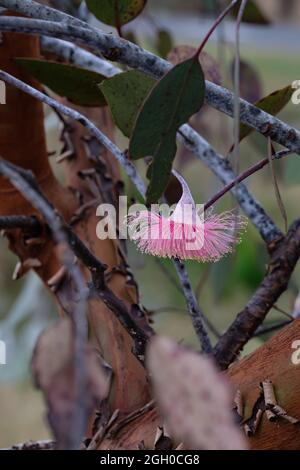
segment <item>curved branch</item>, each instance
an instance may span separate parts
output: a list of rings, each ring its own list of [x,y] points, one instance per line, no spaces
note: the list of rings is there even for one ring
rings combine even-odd
[[[57,23],[49,21],[18,18],[5,18],[0,18],[0,30],[28,33],[34,33],[40,35],[46,34],[50,36],[82,42],[100,51],[110,60],[119,61],[156,77],[160,77],[172,66],[167,62],[131,43],[112,35],[103,33],[99,30],[88,26],[84,28],[75,26],[71,23]],[[199,159],[209,167],[225,185],[236,177],[229,163],[224,164],[222,157],[201,137],[186,124],[182,129],[181,135],[183,136],[185,146],[195,153]],[[263,239],[268,243],[282,235],[280,231],[245,186],[240,185],[232,190],[243,210],[258,229]],[[207,81],[207,90],[215,85]],[[47,17],[49,9],[45,8],[43,17]],[[24,0],[24,5],[28,4],[28,0]],[[224,89],[224,93],[228,95],[228,91]],[[223,98],[222,92],[220,96],[221,102]],[[233,94],[230,100],[233,104]],[[215,164],[211,162],[213,156]],[[258,109],[249,104],[253,109]],[[273,140],[277,141],[274,135]]]
[[[24,230],[35,231],[39,231],[41,230],[41,226],[39,221],[38,220],[35,216],[15,216],[11,215],[13,216],[0,216],[0,230],[20,229]]]
[[[275,239],[283,235],[271,219],[264,210],[245,185],[236,185],[236,176],[229,161],[225,159],[215,151],[211,145],[189,126],[185,124],[179,132],[178,136],[186,147],[205,165],[216,175],[221,182],[230,187],[231,192],[233,193],[241,207],[257,229],[266,243],[270,243]],[[65,59],[71,57],[71,62],[78,66],[88,66],[90,69],[106,75],[107,70],[105,61],[79,47],[65,41],[57,39],[42,37],[41,40],[45,52],[52,52]],[[107,76],[115,75],[121,72],[117,67],[110,66]]]
[[[63,228],[62,222],[49,202],[41,192],[32,173],[14,165],[0,158],[0,175],[8,179],[22,194],[43,216],[48,224],[52,229],[53,236],[56,241],[61,247],[60,253],[61,259],[71,276],[77,293],[78,299],[74,304],[72,310],[72,316],[74,332],[74,360],[75,382],[75,396],[76,404],[75,411],[72,417],[72,432],[69,441],[72,448],[77,448],[80,444],[86,428],[87,418],[85,408],[82,404],[84,403],[84,395],[86,391],[86,374],[84,356],[87,338],[86,302],[88,294],[88,290],[79,268],[74,263],[74,258],[70,249],[68,249],[67,238]]]
[[[58,102],[5,72],[0,71],[0,78],[7,83],[20,89],[35,98],[48,105],[62,114],[64,114],[86,127],[104,147],[106,147],[119,162],[142,196],[145,197],[146,190],[144,182],[133,164],[128,160],[126,155],[112,142],[88,119],[80,113]],[[123,303],[116,298],[112,292],[107,287],[100,273],[100,278],[95,276],[93,280],[102,299],[116,315],[136,342],[136,355],[141,362],[144,362],[145,347],[148,339],[144,332],[133,322],[131,317],[127,310],[126,306],[122,307]],[[183,263],[178,260],[173,260],[179,277],[189,310],[195,331],[200,341],[204,352],[209,353],[212,351],[211,343],[205,327],[205,318],[198,304],[187,272]],[[153,330],[149,329],[148,333],[151,335]]]
[[[39,5],[38,14],[37,9],[33,9],[37,4],[29,0],[1,0],[0,5],[8,6],[14,10],[13,5],[18,4],[17,11],[40,19],[28,19],[9,17],[1,17],[0,22],[0,30],[4,31],[20,32],[30,34],[45,35],[62,39],[75,41],[90,46],[109,60],[120,62],[154,77],[159,78],[170,69],[171,64],[138,46],[128,41],[110,34],[104,33],[99,29],[91,26],[59,11],[59,20],[46,21],[55,17],[53,12],[58,11]],[[241,122],[249,126],[278,143],[297,153],[300,153],[300,135],[299,131],[242,99],[240,98]],[[232,117],[234,113],[234,94],[230,91],[206,80],[206,100],[209,105]]]
[[[213,196],[210,200],[205,203],[204,208],[206,210],[214,204],[229,191],[236,185],[243,181],[263,168],[269,164],[269,157],[263,159],[256,163],[236,177],[235,180],[228,184],[221,190]],[[291,151],[287,150],[283,150],[278,152],[272,156],[272,160],[278,160],[282,158],[291,154]]]
[[[189,126],[186,124],[178,134],[185,146],[204,164],[226,185],[230,185],[230,189],[239,203],[241,207],[257,229],[266,243],[270,243],[275,239],[282,235],[281,231],[276,227],[274,223],[266,213],[259,203],[253,196],[245,185],[240,185],[231,184],[236,181],[236,176],[233,171],[230,162],[226,160],[213,149],[211,145]],[[108,76],[116,75],[122,71],[116,67],[109,65],[109,70],[107,70],[107,62],[88,52],[83,49],[68,42],[52,38],[42,37],[41,40],[45,52],[52,52],[78,66],[87,67],[90,69]]]
[[[269,311],[280,296],[286,290],[295,267],[300,257],[300,220],[296,220],[290,228],[286,237],[276,244],[269,263],[266,275],[256,291],[244,309],[239,313],[234,321],[227,331],[222,335],[214,349],[214,353],[215,357],[222,369],[226,369],[237,357],[239,353],[247,342],[255,333],[257,329],[263,321]]]

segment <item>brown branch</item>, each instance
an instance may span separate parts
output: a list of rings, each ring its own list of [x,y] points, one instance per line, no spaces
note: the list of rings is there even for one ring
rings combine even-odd
[[[277,242],[273,248],[266,275],[258,288],[246,306],[237,316],[233,323],[221,337],[214,349],[214,355],[222,369],[226,369],[237,357],[242,348],[255,333],[257,329],[261,324],[269,311],[280,296],[287,288],[290,279],[294,269],[300,256],[300,219],[293,223],[285,237]]]
[[[206,210],[214,204],[220,199],[235,186],[254,174],[269,164],[269,159],[270,158],[266,157],[253,165],[238,176],[231,182],[226,185],[208,201],[205,203],[204,208]],[[272,156],[272,160],[278,160],[293,153],[289,150],[283,150],[278,152]]]
[[[53,237],[59,243],[67,242],[73,252],[86,268],[90,270],[93,282],[92,289],[92,294],[99,296],[108,308],[115,314],[117,318],[133,339],[135,346],[133,352],[141,363],[144,364],[145,354],[145,350],[149,339],[154,333],[152,329],[149,325],[145,326],[142,315],[140,323],[135,317],[135,312],[130,312],[124,302],[116,296],[113,292],[107,285],[105,279],[105,274],[106,266],[97,258],[93,254],[65,222],[61,218],[53,208],[42,193],[39,188],[32,173],[9,163],[4,160],[0,160],[0,174],[8,178],[15,186],[43,215],[48,225],[51,229]],[[67,262],[67,269],[74,273],[73,256],[72,260]]]
[[[1,449],[0,450],[50,450],[54,450],[56,445],[56,441],[46,440],[42,440],[38,441],[29,441],[22,443],[16,444],[9,448]]]
[[[31,232],[40,232],[41,228],[41,224],[35,216],[16,216],[13,215],[9,216],[0,216],[0,230],[4,230],[17,229],[27,230]]]
[[[86,411],[83,405],[87,379],[84,361],[84,355],[87,338],[87,326],[86,309],[87,291],[84,280],[78,267],[74,263],[74,257],[71,251],[68,247],[68,238],[63,227],[63,222],[39,188],[32,171],[25,170],[0,158],[0,175],[7,179],[32,205],[36,209],[41,212],[47,223],[51,228],[53,237],[60,248],[59,253],[63,264],[71,276],[76,292],[76,300],[72,306],[72,315],[74,334],[74,363],[75,385],[75,409],[72,418],[72,425],[68,436],[63,436],[58,444],[59,448],[76,449],[80,444],[87,425],[88,416],[86,416]]]

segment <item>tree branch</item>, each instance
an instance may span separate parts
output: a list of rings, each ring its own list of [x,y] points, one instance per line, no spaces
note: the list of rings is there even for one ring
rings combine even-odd
[[[16,444],[9,448],[0,449],[2,451],[11,450],[15,451],[16,450],[54,450],[56,446],[56,442],[55,441],[47,440],[41,440],[39,441],[30,441],[22,443]]]
[[[84,406],[83,406],[86,387],[86,373],[84,361],[84,354],[86,345],[87,337],[86,300],[87,300],[88,290],[79,269],[74,263],[72,252],[68,249],[67,238],[64,231],[62,222],[50,204],[41,192],[32,173],[14,165],[0,158],[0,174],[11,182],[21,193],[44,217],[48,225],[51,227],[53,236],[56,241],[62,248],[59,252],[63,263],[66,267],[72,278],[77,293],[78,299],[74,304],[72,310],[72,316],[74,332],[74,360],[75,382],[75,410],[73,416],[73,423],[68,438],[71,448],[78,448],[84,434],[87,423],[87,418]]]
[[[260,285],[244,309],[239,313],[234,321],[227,331],[222,335],[214,349],[214,354],[217,361],[224,370],[237,358],[239,353],[247,342],[255,333],[257,329],[263,321],[269,311],[280,296],[287,288],[290,279],[296,265],[300,257],[300,220],[296,220],[290,228],[287,235],[273,247],[273,252],[268,266],[267,273]]]
[[[99,28],[95,28],[82,21],[58,11],[29,0],[0,0],[0,4],[29,16],[40,19],[28,19],[8,17],[2,17],[0,21],[0,30],[42,35],[80,42],[90,46],[99,51],[109,60],[118,61],[128,66],[142,71],[159,79],[171,66],[171,64],[134,44],[116,36],[102,32]],[[251,127],[266,136],[295,152],[300,154],[300,132],[276,118],[240,98],[240,105],[241,113],[240,118],[241,122]],[[210,82],[206,81],[206,99],[207,103],[233,118],[234,112],[234,94],[226,89]]]
[[[20,89],[30,95],[80,123],[87,128],[96,139],[116,157],[142,196],[145,197],[146,190],[144,182],[138,173],[135,167],[127,158],[125,153],[121,152],[119,148],[113,143],[90,121],[84,116],[78,112],[66,106],[65,106],[5,72],[0,71],[0,79]],[[175,267],[182,285],[183,290],[195,330],[204,352],[210,353],[212,349],[208,334],[204,325],[204,316],[198,304],[195,296],[193,292],[192,286],[184,266],[179,260],[174,260]],[[112,302],[113,293],[109,291],[105,283],[100,276],[100,283],[94,279],[96,283],[101,296],[106,299],[112,311],[117,315],[119,319],[128,330],[131,335],[135,337],[138,330],[138,326],[132,324],[132,320],[126,309],[121,309],[122,314],[120,316],[120,300],[115,297],[115,303]],[[147,342],[147,338],[143,332],[139,331],[139,339],[135,341],[139,346],[138,358],[143,361],[144,359],[145,346]],[[125,318],[127,323],[125,324]]]
[[[89,26],[85,28],[75,27],[71,24],[56,23],[42,20],[35,20],[15,18],[0,18],[0,30],[28,33],[33,33],[41,35],[45,33],[50,36],[77,41],[90,46],[97,50],[100,49],[104,56],[111,60],[116,60],[143,71],[157,78],[165,73],[172,66],[165,61],[129,42],[104,33],[95,28],[91,31]],[[224,164],[222,157],[201,137],[187,125],[184,125],[181,134],[184,139],[184,144],[204,163],[215,173],[225,185],[236,177],[229,163]],[[232,190],[243,210],[258,229],[263,239],[268,243],[277,238],[282,234],[245,186],[240,185]],[[49,9],[45,8],[43,17],[47,17]],[[207,88],[217,86],[211,83],[207,82]],[[228,98],[228,90],[222,89]],[[24,0],[23,8],[29,0]],[[223,100],[222,92],[219,100]],[[212,165],[212,156],[215,161]],[[258,109],[249,104],[253,109]]]
[[[14,186],[19,190],[44,217],[46,222],[50,228],[54,239],[65,247],[69,246],[84,266],[90,270],[93,281],[93,285],[92,294],[98,295],[102,300],[115,315],[133,339],[135,346],[134,353],[141,363],[144,364],[145,354],[145,350],[149,339],[154,333],[151,327],[140,326],[128,310],[124,302],[118,298],[106,284],[105,279],[105,274],[106,266],[98,260],[73,231],[64,222],[41,192],[36,182],[32,173],[24,170],[11,164],[4,160],[0,160],[0,173],[11,181]],[[82,277],[80,270],[74,263],[74,258],[71,250],[63,249],[63,261],[74,280],[79,297],[78,309],[74,309],[74,321],[77,328],[78,324],[78,351],[82,351],[83,345],[83,335],[87,333],[87,327],[85,311],[85,303],[89,294]],[[77,367],[80,367],[81,361],[76,359]],[[74,355],[77,357],[80,353]]]
[[[121,69],[113,65],[107,61],[76,45],[67,41],[49,37],[43,36],[40,38],[41,48],[43,53],[54,54],[73,65],[95,71],[107,77],[111,77],[119,73],[122,73]]]
[[[236,185],[263,168],[269,164],[269,158],[265,158],[256,163],[242,173],[237,177],[232,182],[228,184],[217,193],[208,201],[205,203],[204,208],[206,210],[214,204],[229,191]],[[272,158],[274,160],[278,160],[282,158],[291,154],[291,150],[282,150],[273,155]]]
[[[181,129],[180,133],[184,139],[185,146],[199,158],[219,179],[225,185],[234,182],[236,176],[229,161],[217,153],[213,147],[198,134],[188,125],[184,125]],[[248,189],[244,184],[241,183],[232,187],[231,190],[244,212],[248,217],[259,232],[264,241],[268,244],[283,236],[282,232],[274,223],[254,196],[250,193]]]
[[[41,230],[41,225],[37,218],[34,216],[15,216],[11,215],[13,216],[0,216],[0,230],[19,229],[37,232]]]
[[[236,187],[236,176],[233,171],[230,162],[226,160],[214,150],[210,144],[206,141],[189,126],[185,125],[179,133],[179,137],[187,148],[196,155],[199,160],[204,164],[226,185],[230,185],[230,189],[236,198],[242,208],[259,232],[266,243],[269,243],[282,235],[281,231],[275,225],[256,199],[252,195],[246,186],[240,184]],[[105,66],[106,62],[81,48],[67,42],[56,39],[42,37],[41,40],[45,52],[51,52],[66,60],[70,56],[70,62],[78,66],[86,66],[90,69],[108,76],[111,76],[121,72],[117,67],[111,66],[108,71]]]

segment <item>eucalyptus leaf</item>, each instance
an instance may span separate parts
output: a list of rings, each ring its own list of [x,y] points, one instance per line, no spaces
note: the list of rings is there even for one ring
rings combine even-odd
[[[105,106],[106,102],[102,93],[98,86],[106,77],[98,73],[69,65],[56,62],[26,58],[16,58],[16,62],[39,81],[45,85],[58,95],[68,98],[73,103],[84,106]]]
[[[148,203],[156,202],[163,193],[168,182],[176,152],[176,134],[179,128],[183,124],[202,107],[205,95],[205,84],[204,75],[197,56],[195,56],[185,61],[180,63],[174,67],[155,84],[139,112],[130,142],[129,153],[130,157],[135,160],[149,156],[153,156],[153,164],[150,183],[147,192]]]
[[[138,71],[129,71],[117,75],[104,81],[100,84],[100,88],[111,110],[114,121],[117,126],[127,138],[131,136],[136,120],[139,111],[145,99],[156,82],[156,80]]]
[[[113,26],[121,26],[128,23],[134,19],[141,13],[144,8],[146,4],[147,0],[86,0],[86,3],[90,11],[95,15],[97,19],[106,24]]]
[[[263,98],[254,104],[256,107],[274,116],[278,114],[287,104],[291,99],[294,89],[290,85],[286,87],[278,90],[277,90]],[[240,129],[240,141],[242,140],[254,131],[254,130],[246,125],[241,124]]]

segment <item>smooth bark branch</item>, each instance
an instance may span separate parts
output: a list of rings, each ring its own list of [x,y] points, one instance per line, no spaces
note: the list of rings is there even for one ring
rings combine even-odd
[[[56,442],[55,441],[47,440],[42,440],[38,441],[30,441],[13,445],[13,447],[0,449],[1,451],[16,450],[54,450],[56,446]]]
[[[177,259],[174,262],[177,273],[180,280],[183,291],[187,302],[188,310],[190,314],[194,329],[197,335],[201,340],[202,347],[204,352],[208,353],[212,353],[212,347],[205,325],[208,323],[204,315],[199,306],[186,269],[184,263]]]
[[[87,419],[84,405],[84,396],[86,389],[86,374],[84,356],[87,339],[87,330],[86,303],[88,292],[83,278],[79,268],[74,263],[74,257],[67,244],[67,238],[64,231],[62,221],[49,202],[44,196],[40,190],[32,173],[14,165],[0,158],[0,175],[8,179],[13,185],[43,216],[52,230],[53,236],[57,243],[64,247],[61,253],[62,262],[66,267],[74,283],[77,299],[72,308],[72,316],[74,331],[74,360],[75,382],[75,411],[72,418],[72,426],[68,440],[70,444],[70,448],[76,449],[80,444],[85,431],[86,423]]]
[[[290,228],[287,235],[283,240],[279,241],[275,247],[268,266],[267,274],[254,294],[244,309],[239,313],[234,321],[227,331],[222,335],[214,349],[214,354],[217,361],[224,370],[237,358],[239,353],[247,342],[255,333],[257,329],[263,321],[269,311],[280,296],[287,288],[291,276],[300,256],[300,220],[296,220]]]
[[[50,21],[41,18],[50,19],[49,10],[56,12],[58,11],[37,4],[28,0],[0,0],[0,5],[5,6],[11,3],[18,3],[18,10],[26,14],[31,10],[31,15],[38,19],[28,19],[8,17],[2,17],[0,21],[0,30],[5,31],[28,33],[48,36],[82,43],[90,46],[109,60],[120,62],[128,66],[142,71],[154,77],[159,78],[170,69],[171,64],[134,44],[123,39],[110,34],[104,33],[99,29],[90,26],[59,11],[60,22]],[[255,129],[264,135],[269,136],[272,140],[285,146],[296,153],[300,153],[300,135],[299,131],[242,99],[240,99],[240,118],[241,122]],[[207,103],[233,118],[234,112],[234,96],[232,92],[222,87],[206,81],[206,99]],[[39,6],[39,14],[33,8],[34,4]]]
[[[226,160],[213,149],[211,145],[189,126],[185,124],[178,135],[184,145],[204,164],[227,186],[236,180],[236,176],[232,169],[230,162]],[[41,42],[44,52],[49,52],[57,54],[60,57],[78,66],[85,67],[108,76],[112,76],[121,73],[120,69],[109,64],[102,59],[69,42],[51,38],[42,37]],[[236,198],[241,207],[257,229],[266,243],[270,243],[281,235],[281,231],[275,225],[256,199],[252,195],[245,185],[237,185],[233,184],[230,189]]]
[[[58,102],[5,72],[0,72],[0,78],[11,85],[16,87],[60,112],[77,121],[87,128],[101,144],[105,146],[119,162],[142,196],[145,197],[146,190],[144,182],[134,166],[127,158],[125,153],[121,152],[119,148],[112,142],[88,119],[78,112]],[[135,353],[139,360],[143,363],[146,344],[153,332],[150,328],[148,332],[143,332],[133,320],[125,305],[113,293],[106,285],[104,281],[103,272],[96,271],[93,280],[102,299],[116,315],[123,325],[128,331],[135,341]],[[195,330],[202,346],[204,352],[208,353],[212,351],[212,347],[205,326],[204,316],[198,304],[195,296],[193,292],[192,286],[183,263],[177,260],[174,260],[175,265],[182,287]],[[75,249],[80,242],[70,229],[68,233],[70,244]],[[82,243],[81,249],[86,251],[85,255],[88,255],[89,251]]]
[[[228,184],[221,190],[213,196],[210,200],[205,203],[204,208],[206,210],[209,208],[229,191],[236,185],[243,181],[263,168],[269,164],[269,158],[265,158],[256,163],[236,177],[235,180]],[[278,160],[287,156],[292,153],[288,150],[282,150],[273,155],[272,158],[274,160]]]
[[[1,6],[13,11],[17,12],[23,15],[34,18],[40,18],[45,20],[49,20],[57,22],[61,21],[67,24],[72,24],[83,27],[86,23],[66,13],[62,12],[57,9],[42,5],[37,2],[30,0],[1,0]]]
[[[235,182],[236,176],[229,161],[216,152],[212,146],[188,125],[184,125],[180,131],[186,147],[196,155],[219,179],[225,185]],[[244,212],[248,217],[259,232],[264,241],[269,244],[282,236],[282,232],[274,223],[257,200],[243,183],[232,186],[231,190]]]
[[[4,160],[0,160],[0,174],[9,179],[11,182],[36,209],[40,211],[51,230],[53,237],[57,242],[66,246],[70,246],[71,250],[65,249],[63,260],[74,281],[78,293],[79,301],[73,313],[74,323],[77,329],[78,343],[78,353],[75,354],[76,363],[76,367],[84,367],[81,363],[87,332],[87,322],[85,312],[85,306],[89,291],[86,285],[79,268],[74,262],[73,252],[78,258],[91,272],[93,280],[93,284],[96,288],[96,293],[116,316],[125,329],[129,332],[134,341],[135,346],[134,353],[143,365],[144,363],[145,350],[149,339],[154,333],[150,326],[145,332],[136,322],[123,301],[119,299],[105,283],[105,274],[106,267],[101,261],[96,258],[72,230],[64,222],[41,192],[36,182],[32,173],[15,166]]]
[[[16,87],[40,101],[46,104],[61,113],[80,123],[89,130],[90,133],[109,151],[115,156],[124,169],[129,178],[132,180],[141,193],[144,189],[144,184],[138,174],[134,165],[128,159],[124,153],[120,151],[116,145],[112,142],[89,120],[82,114],[75,110],[65,106],[53,99],[21,81],[6,73],[7,72],[0,71],[0,79],[11,85]]]
[[[67,41],[49,37],[43,36],[40,39],[41,49],[43,53],[54,54],[73,65],[95,71],[107,77],[111,77],[122,72],[119,68],[113,65],[107,61],[84,49],[75,44],[71,43]]]
[[[28,33],[34,33],[39,35],[46,34],[50,36],[82,42],[95,48],[100,49],[107,58],[113,60],[118,60],[121,62],[143,71],[150,75],[158,77],[164,74],[170,67],[169,63],[142,49],[129,42],[104,33],[97,29],[93,29],[93,35],[89,28],[74,27],[73,25],[46,21],[4,17],[0,19],[0,30]],[[198,158],[211,168],[214,173],[219,177],[224,184],[228,183],[236,177],[229,163],[225,165],[222,161],[222,157],[203,139],[193,130],[189,126],[185,125],[182,129],[182,134],[184,138],[184,144],[196,154]],[[270,218],[255,199],[251,195],[245,186],[240,185],[232,190],[243,210],[257,228],[265,241],[269,243],[279,236],[281,233]],[[211,155],[216,160],[215,165],[211,165]],[[207,87],[215,85],[208,82]],[[149,68],[150,63],[153,65]],[[229,93],[226,89],[224,92]]]

